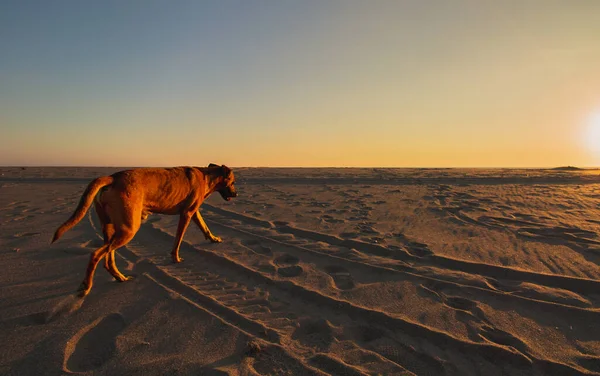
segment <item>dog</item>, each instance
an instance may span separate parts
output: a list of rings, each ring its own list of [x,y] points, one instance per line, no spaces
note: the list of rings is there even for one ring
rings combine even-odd
[[[133,278],[121,274],[115,264],[115,251],[129,242],[139,229],[143,220],[151,213],[179,215],[179,221],[174,244],[171,253],[172,261],[176,263],[183,261],[179,254],[180,243],[191,220],[196,223],[207,239],[214,243],[222,242],[221,238],[212,234],[199,212],[199,208],[205,199],[217,190],[226,202],[237,196],[233,171],[225,165],[217,165],[212,163],[207,167],[139,168],[121,171],[109,176],[100,177],[90,182],[83,194],[75,211],[70,218],[57,229],[51,243],[55,242],[67,231],[78,223],[84,216],[93,202],[102,227],[104,245],[92,252],[87,268],[85,277],[79,289],[81,297],[87,296],[92,288],[94,272],[100,260],[105,257],[105,268],[119,283]]]

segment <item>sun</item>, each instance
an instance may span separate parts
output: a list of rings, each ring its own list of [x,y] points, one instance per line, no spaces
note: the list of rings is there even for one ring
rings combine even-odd
[[[600,110],[598,110],[589,117],[587,123],[587,130],[585,136],[586,140],[585,140],[589,150],[595,154],[595,156],[600,157]]]

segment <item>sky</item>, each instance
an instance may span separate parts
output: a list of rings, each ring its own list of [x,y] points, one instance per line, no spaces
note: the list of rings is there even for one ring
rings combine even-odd
[[[224,164],[231,166],[374,167],[511,167],[600,166],[600,0],[286,0],[201,0],[53,1],[5,0],[0,3],[0,165],[71,166],[158,166]]]

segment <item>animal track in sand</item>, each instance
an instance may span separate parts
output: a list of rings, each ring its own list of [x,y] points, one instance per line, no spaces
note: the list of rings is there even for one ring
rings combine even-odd
[[[327,349],[334,339],[334,335],[337,330],[330,322],[324,319],[307,319],[299,321],[297,328],[292,335],[292,338],[303,344],[322,350]]]
[[[342,223],[346,222],[345,220],[341,219],[334,218],[333,216],[326,214],[322,216],[321,219],[322,220],[329,223]]]
[[[339,234],[340,237],[346,239],[358,238],[360,235],[360,233],[358,232],[343,232]]]
[[[460,297],[447,297],[445,302],[449,306],[455,309],[466,311],[470,311],[476,308],[477,304],[473,301],[472,300]]]
[[[373,223],[369,222],[365,222],[365,223],[358,224],[355,228],[357,229],[360,234],[376,235],[380,235],[380,232],[376,230],[373,226]]]
[[[125,327],[126,324],[122,314],[114,313],[99,319],[81,330],[67,342],[65,353],[66,360],[65,367],[69,372],[85,372],[92,371],[100,367],[113,356],[116,349],[116,338]]]
[[[313,201],[309,202],[308,206],[315,207],[325,208],[331,206],[331,203],[327,202],[326,202]]]
[[[528,345],[520,339],[509,333],[499,329],[489,326],[485,325],[481,327],[480,336],[487,340],[501,345],[513,347],[520,352],[526,355],[530,354],[530,350]]]
[[[299,265],[298,266],[299,260],[297,257],[287,254],[282,254],[282,255],[274,259],[274,262],[277,266],[277,272],[280,276],[287,277],[295,277],[300,275],[304,272],[303,268]]]
[[[295,277],[300,275],[304,272],[303,268],[299,265],[293,265],[291,266],[281,267],[277,268],[277,272],[280,276],[285,277]]]
[[[350,272],[345,268],[333,265],[324,267],[325,272],[331,276],[336,287],[341,290],[347,290],[351,289],[355,287],[355,283],[352,277]]]
[[[434,252],[430,250],[428,245],[424,243],[419,242],[410,240],[407,236],[400,232],[394,233],[391,235],[396,238],[398,241],[402,242],[407,249],[410,254],[421,257],[429,256],[434,254]]]
[[[434,298],[446,306],[466,314],[469,320],[474,320],[481,323],[489,323],[489,322],[484,313],[478,306],[476,302],[470,299],[456,296],[448,296],[441,291],[443,287],[432,281],[422,283],[418,286],[421,291],[425,292],[427,296]]]
[[[409,242],[408,241],[407,246],[409,253],[417,256],[422,257],[434,255],[434,252],[430,250],[428,246],[426,244],[415,242]]]

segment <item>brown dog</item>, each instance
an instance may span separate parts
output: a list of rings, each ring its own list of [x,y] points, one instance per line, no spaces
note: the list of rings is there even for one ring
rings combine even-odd
[[[82,298],[87,295],[92,287],[94,273],[99,261],[105,256],[105,267],[116,280],[122,282],[130,279],[119,272],[116,266],[114,253],[120,247],[128,243],[134,236],[149,213],[156,213],[180,216],[173,249],[171,253],[173,262],[180,262],[179,249],[184,234],[191,220],[199,226],[206,238],[214,242],[221,242],[220,238],[211,233],[199,212],[200,205],[213,192],[218,191],[226,202],[237,195],[234,185],[235,179],[232,170],[223,165],[219,166],[212,163],[207,167],[142,168],[122,171],[109,176],[100,177],[92,181],[85,190],[73,215],[62,225],[57,230],[52,240],[52,244],[83,218],[93,201],[102,226],[104,245],[93,252],[89,261],[85,278],[80,288]]]

